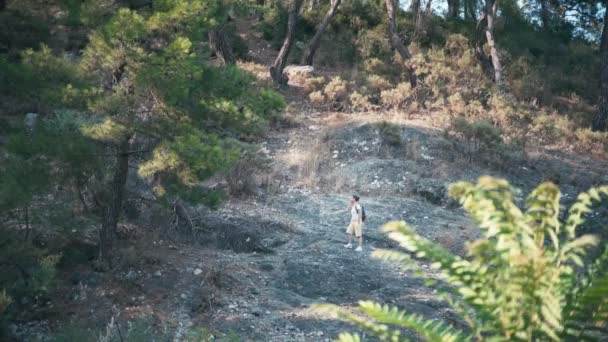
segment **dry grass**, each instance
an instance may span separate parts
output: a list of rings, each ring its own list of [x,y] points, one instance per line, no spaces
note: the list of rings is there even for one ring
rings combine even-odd
[[[237,65],[240,69],[244,70],[253,74],[263,85],[267,86],[271,86],[272,84],[268,67],[265,65],[253,62],[238,61]]]

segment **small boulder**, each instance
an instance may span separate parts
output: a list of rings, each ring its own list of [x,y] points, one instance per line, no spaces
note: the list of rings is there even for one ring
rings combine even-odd
[[[304,66],[298,65],[289,65],[284,68],[284,74],[286,74],[291,78],[292,76],[305,77],[311,77],[314,71],[314,67],[313,66],[303,65]]]

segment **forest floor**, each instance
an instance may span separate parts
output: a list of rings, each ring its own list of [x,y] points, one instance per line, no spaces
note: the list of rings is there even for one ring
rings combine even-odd
[[[522,190],[519,201],[539,182],[550,179],[559,183],[566,203],[605,174],[608,162],[583,156],[539,150],[524,157],[489,163],[483,156],[471,161],[459,152],[456,145],[430,124],[428,115],[412,113],[340,113],[310,105],[298,84],[282,90],[289,104],[288,114],[294,121],[289,127],[272,129],[261,141],[262,151],[271,161],[271,169],[258,177],[262,183],[257,195],[226,201],[219,210],[193,209],[200,243],[168,241],[148,236],[137,242],[150,251],[135,253],[134,262],[113,272],[97,273],[84,266],[65,276],[72,280],[52,303],[44,303],[34,309],[41,320],[14,325],[13,329],[26,340],[35,340],[59,321],[78,319],[104,325],[114,316],[118,323],[142,314],[155,317],[158,324],[172,326],[178,342],[190,327],[204,327],[213,332],[233,332],[245,341],[329,341],[341,332],[355,329],[316,311],[310,304],[331,303],[350,308],[360,300],[370,299],[392,304],[432,319],[440,319],[459,327],[464,323],[436,296],[436,290],[398,266],[369,256],[374,249],[396,247],[378,228],[390,220],[406,220],[423,236],[461,254],[465,243],[475,238],[479,231],[460,207],[447,198],[447,185],[458,180],[475,181],[479,176],[488,174],[505,178]],[[359,194],[368,217],[364,226],[364,252],[344,248],[346,226],[350,218],[345,206],[352,193]],[[242,63],[242,67],[259,75],[261,84],[267,82],[267,68],[274,54],[259,37],[247,37],[254,61]],[[380,127],[383,120],[399,127],[400,144],[393,145],[384,141]]]

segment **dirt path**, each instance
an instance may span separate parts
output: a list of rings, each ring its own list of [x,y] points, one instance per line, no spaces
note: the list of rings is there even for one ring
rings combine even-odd
[[[267,249],[266,253],[236,253],[232,250],[213,250],[213,263],[221,269],[221,284],[215,306],[204,315],[196,319],[197,291],[196,276],[182,279],[176,288],[196,290],[180,290],[183,298],[178,298],[174,317],[185,327],[193,324],[209,327],[212,331],[234,332],[246,341],[325,341],[336,337],[339,332],[353,329],[343,323],[326,318],[309,306],[315,303],[332,303],[347,307],[355,305],[358,300],[370,299],[393,304],[428,317],[458,322],[443,303],[438,302],[432,290],[408,273],[403,273],[398,266],[371,258],[370,253],[377,248],[395,247],[377,228],[389,220],[404,219],[418,226],[422,234],[432,239],[442,236],[454,236],[452,240],[455,249],[472,234],[469,221],[460,213],[420,199],[393,195],[378,191],[361,196],[368,215],[365,232],[364,252],[344,248],[345,238],[344,232],[350,215],[345,209],[350,192],[334,191],[330,187],[322,189],[300,184],[299,169],[282,164],[302,146],[326,133],[319,129],[302,128],[272,133],[264,145],[280,171],[275,176],[285,180],[277,193],[266,196],[264,201],[253,199],[229,202],[219,211],[206,213],[210,228],[220,230],[241,229],[245,232],[231,238],[243,239],[242,243],[260,243]],[[199,260],[209,260],[209,251],[188,249],[177,268],[195,268]]]

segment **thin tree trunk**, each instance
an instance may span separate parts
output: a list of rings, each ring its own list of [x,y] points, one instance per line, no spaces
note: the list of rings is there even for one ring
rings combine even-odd
[[[316,51],[320,45],[322,35],[337,11],[337,9],[340,4],[341,0],[331,0],[330,8],[329,9],[312,39],[302,61],[302,64],[312,66],[314,57]]]
[[[121,213],[128,172],[129,157],[130,137],[125,137],[119,144],[114,167],[114,173],[112,181],[110,185],[110,195],[108,201],[104,206],[102,222],[102,227],[100,233],[100,260],[106,262],[109,267],[111,266],[112,249]]]
[[[502,72],[502,68],[499,55],[496,46],[493,33],[494,23],[497,8],[495,0],[486,0],[486,21],[487,23],[485,33],[486,39],[490,49],[490,54],[494,72],[494,81],[498,86],[501,91],[504,86]]]
[[[417,14],[419,12],[421,5],[420,0],[412,0],[410,6],[410,10],[413,14]]]
[[[448,0],[448,17],[453,18],[457,18],[459,14],[460,1],[458,0]]]
[[[395,15],[394,0],[385,0],[387,9],[389,31],[391,42],[394,49],[397,50],[406,65],[409,75],[409,79],[411,87],[415,89],[417,82],[414,66],[410,64],[411,55],[408,49],[403,43],[400,38],[397,31]]]
[[[309,1],[308,6],[308,10],[309,12],[313,10],[314,10],[315,7],[319,6],[319,0],[307,0]]]
[[[547,0],[539,0],[540,2],[541,10],[540,15],[544,31],[548,31],[549,29],[549,12]]]
[[[218,25],[208,32],[209,46],[213,54],[220,58],[224,64],[235,64],[236,60],[231,46],[225,31],[222,25]]]
[[[477,0],[465,0],[465,19],[472,20],[476,19],[477,13]]]
[[[288,17],[288,24],[286,36],[284,42],[274,63],[270,68],[270,74],[274,82],[280,85],[287,85],[288,81],[288,77],[282,73],[288,56],[294,41],[298,14],[304,0],[293,0],[292,4],[289,10]]]
[[[411,4],[410,9],[414,18],[414,33],[413,35],[415,40],[418,36],[422,25],[422,17],[420,0],[412,0]]]
[[[428,17],[431,13],[432,7],[432,0],[428,0],[426,4],[425,15],[426,16]]]
[[[479,0],[463,0],[464,8],[463,7],[463,12],[465,20],[474,21],[477,16],[476,12],[477,8],[477,1]]]
[[[484,8],[476,26],[475,37],[475,55],[481,65],[484,72],[489,72],[489,59],[487,58],[483,49],[484,42],[485,40],[484,31],[487,24],[487,19],[485,7]]]
[[[0,11],[3,11],[6,7],[6,5],[7,1],[5,0],[0,0]]]
[[[600,92],[597,111],[592,123],[592,129],[596,131],[608,131],[608,24],[608,11],[605,12],[604,19],[604,24],[601,38],[600,49],[601,66],[600,67]]]

